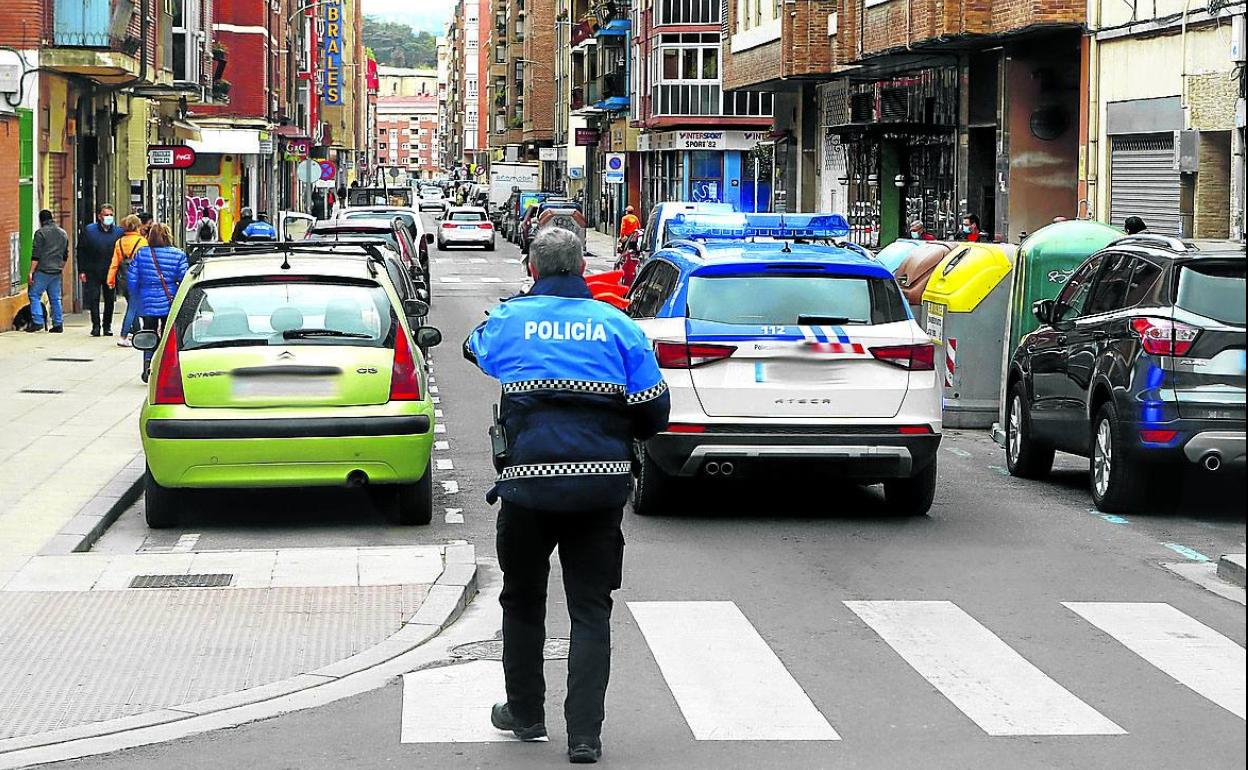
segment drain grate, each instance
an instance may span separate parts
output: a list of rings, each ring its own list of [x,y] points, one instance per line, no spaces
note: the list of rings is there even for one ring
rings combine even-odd
[[[454,657],[471,660],[485,660],[502,661],[503,641],[499,639],[493,639],[462,644],[452,648],[451,653]],[[568,658],[569,648],[569,640],[565,638],[548,638],[543,649],[543,656],[545,660],[559,660]]]
[[[133,578],[130,584],[129,588],[201,588],[228,587],[232,582],[233,574],[182,574],[160,575],[140,575]]]
[[[50,357],[45,360],[56,362],[63,362],[86,363],[91,362],[95,359],[90,358],[70,357]]]
[[[63,394],[65,391],[58,389],[48,389],[27,388],[18,390],[19,393],[32,394],[44,394],[48,395],[57,394]]]

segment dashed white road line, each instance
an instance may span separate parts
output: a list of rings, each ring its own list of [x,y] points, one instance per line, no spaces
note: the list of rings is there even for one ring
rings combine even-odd
[[[463,509],[457,508],[446,508],[444,518],[446,524],[459,524],[464,523]]]
[[[439,423],[434,425],[434,434],[445,434],[447,430],[445,424]]]
[[[173,553],[184,553],[191,552],[194,548],[201,536],[199,533],[189,533],[181,535],[175,544],[169,551]]]
[[[460,491],[458,481],[454,480],[440,481],[443,488],[444,493],[449,494],[456,494]]]
[[[449,446],[449,441],[440,440],[434,442],[434,449],[438,451],[448,451],[450,447]]]
[[[454,470],[454,465],[452,459],[438,459],[434,461],[436,470]]]

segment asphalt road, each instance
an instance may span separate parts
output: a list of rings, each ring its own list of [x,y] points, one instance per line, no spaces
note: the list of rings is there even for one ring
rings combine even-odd
[[[608,697],[604,765],[629,768],[1166,767],[1242,768],[1246,757],[1243,700],[1245,608],[1167,571],[1160,565],[1244,550],[1244,482],[1178,474],[1187,494],[1181,509],[1110,519],[1090,511],[1085,461],[1062,456],[1050,481],[1022,481],[1005,476],[1003,452],[982,432],[947,434],[940,453],[940,487],[930,516],[916,519],[887,517],[878,490],[833,485],[817,477],[800,486],[726,484],[707,488],[671,515],[644,519],[626,513],[626,575],[616,603],[613,682]],[[492,303],[522,287],[517,250],[501,242],[497,252],[458,251],[434,254],[434,320],[447,340],[434,357],[448,446],[437,454],[453,466],[437,471],[435,524],[424,528],[390,527],[360,494],[206,496],[179,530],[150,534],[141,523],[141,502],[98,545],[105,550],[160,549],[189,533],[197,535],[196,550],[471,541],[485,560],[493,556],[493,511],[482,500],[492,478],[485,427],[497,387],[459,357],[459,343]],[[336,703],[221,732],[81,761],[76,766],[99,768],[543,767],[565,761],[561,710],[565,664],[548,664],[550,743],[401,742],[405,707],[413,739],[420,739],[419,714],[445,719],[421,676]],[[502,698],[462,666],[446,669],[454,697],[488,703]],[[556,569],[552,581],[549,633],[564,637],[567,625]],[[1238,707],[1232,676],[1238,664]]]

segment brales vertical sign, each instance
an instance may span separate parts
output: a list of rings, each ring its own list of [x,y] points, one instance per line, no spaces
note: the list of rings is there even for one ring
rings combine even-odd
[[[324,76],[322,80],[322,102],[327,105],[339,105],[343,104],[342,79],[343,64],[342,59],[343,34],[342,0],[324,0],[321,5],[324,16],[324,34],[321,41],[324,66]]]

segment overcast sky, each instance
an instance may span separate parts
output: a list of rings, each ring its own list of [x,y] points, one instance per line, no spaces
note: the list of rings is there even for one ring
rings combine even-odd
[[[441,34],[449,17],[455,0],[362,0],[364,14],[382,17],[391,21],[408,23],[417,30],[424,30],[436,34]]]

